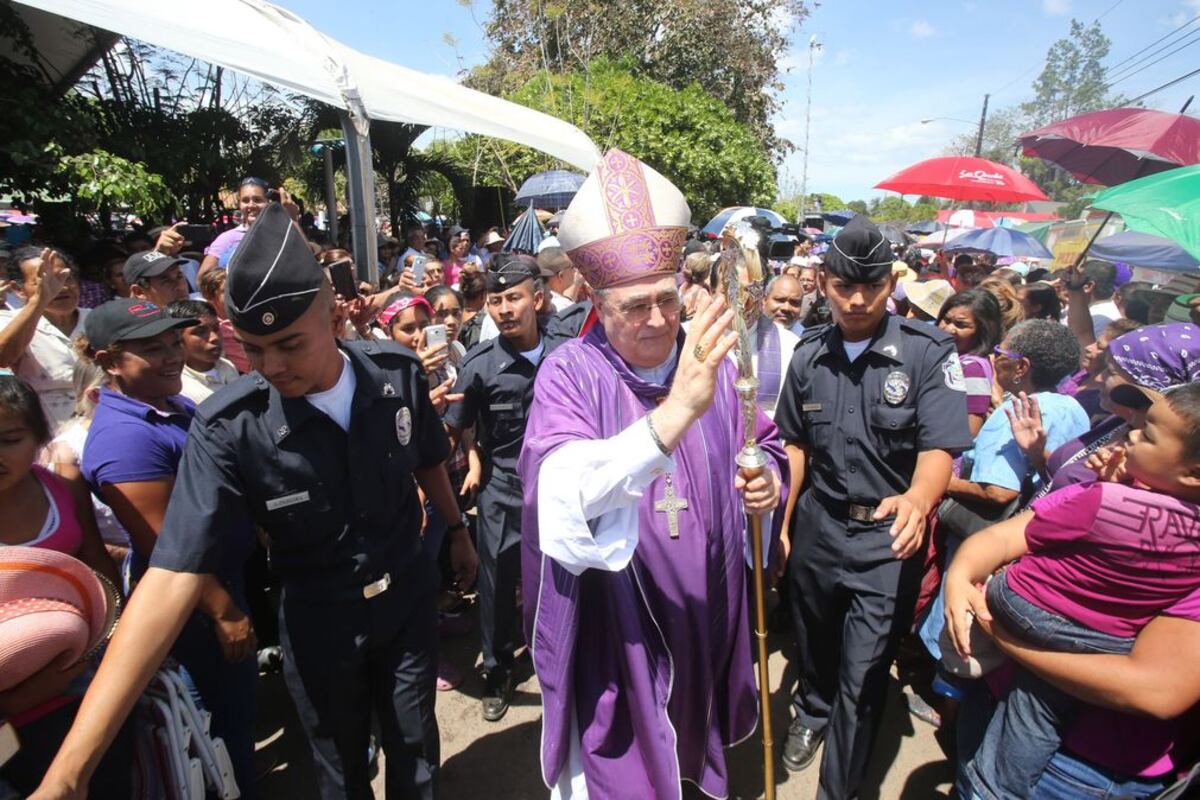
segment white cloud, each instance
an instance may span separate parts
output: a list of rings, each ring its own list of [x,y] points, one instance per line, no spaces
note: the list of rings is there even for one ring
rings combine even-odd
[[[909,28],[909,34],[916,38],[926,38],[934,36],[936,32],[935,28],[928,22],[924,20],[917,20],[912,22]]]
[[[1160,23],[1175,28],[1181,27],[1193,19],[1200,11],[1200,0],[1185,0],[1181,3],[1182,8],[1167,16],[1160,17]]]
[[[1053,16],[1062,16],[1070,13],[1072,4],[1071,0],[1042,0],[1042,7],[1045,14]]]

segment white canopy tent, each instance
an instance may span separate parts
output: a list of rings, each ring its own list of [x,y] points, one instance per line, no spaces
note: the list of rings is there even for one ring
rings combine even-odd
[[[174,2],[159,0],[16,0],[22,4],[206,61],[325,102],[341,110],[347,145],[349,193],[356,262],[375,272],[374,184],[368,128],[371,119],[457,129],[503,139],[535,148],[588,172],[601,156],[593,141],[575,126],[540,112],[463,86],[445,77],[425,74],[360,53],[320,33],[297,15],[263,0],[214,0]]]

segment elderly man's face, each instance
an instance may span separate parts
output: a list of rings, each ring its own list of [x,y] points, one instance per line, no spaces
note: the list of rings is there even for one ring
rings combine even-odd
[[[808,295],[817,291],[817,269],[810,267],[800,270],[798,277],[798,281],[803,295]]]
[[[650,368],[660,365],[671,355],[679,331],[681,302],[674,275],[648,277],[622,286],[611,288],[595,294],[596,306],[600,319],[609,340],[620,356],[633,367]]]
[[[803,295],[801,283],[791,275],[782,275],[774,280],[767,293],[764,305],[765,310],[775,321],[788,328],[792,327],[797,321],[799,317]]]

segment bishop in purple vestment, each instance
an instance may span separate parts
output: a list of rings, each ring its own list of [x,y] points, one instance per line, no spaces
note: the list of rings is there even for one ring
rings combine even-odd
[[[785,490],[786,458],[772,422],[759,411],[755,434],[772,460],[764,475],[748,482],[738,477],[734,458],[744,438],[734,365],[725,357],[733,343],[727,332],[733,315],[719,302],[696,318],[685,337],[679,327],[679,295],[674,280],[689,212],[681,195],[662,176],[623,153],[611,151],[587,180],[564,217],[559,240],[593,287],[600,325],[546,357],[538,374],[519,468],[524,488],[522,572],[526,631],[543,696],[542,775],[554,798],[675,798],[688,780],[715,798],[728,794],[724,749],[754,733],[758,712],[748,619],[746,513],[766,513],[765,536],[778,535],[770,513]]]

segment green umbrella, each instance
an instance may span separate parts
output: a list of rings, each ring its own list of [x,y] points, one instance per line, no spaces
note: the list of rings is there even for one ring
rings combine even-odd
[[[1015,230],[1025,233],[1035,238],[1045,244],[1048,233],[1053,222],[1028,222],[1015,227]]]
[[[1092,202],[1093,207],[1121,214],[1130,229],[1167,238],[1176,242],[1195,257],[1200,258],[1200,164],[1176,168],[1118,185],[1100,192]]]

